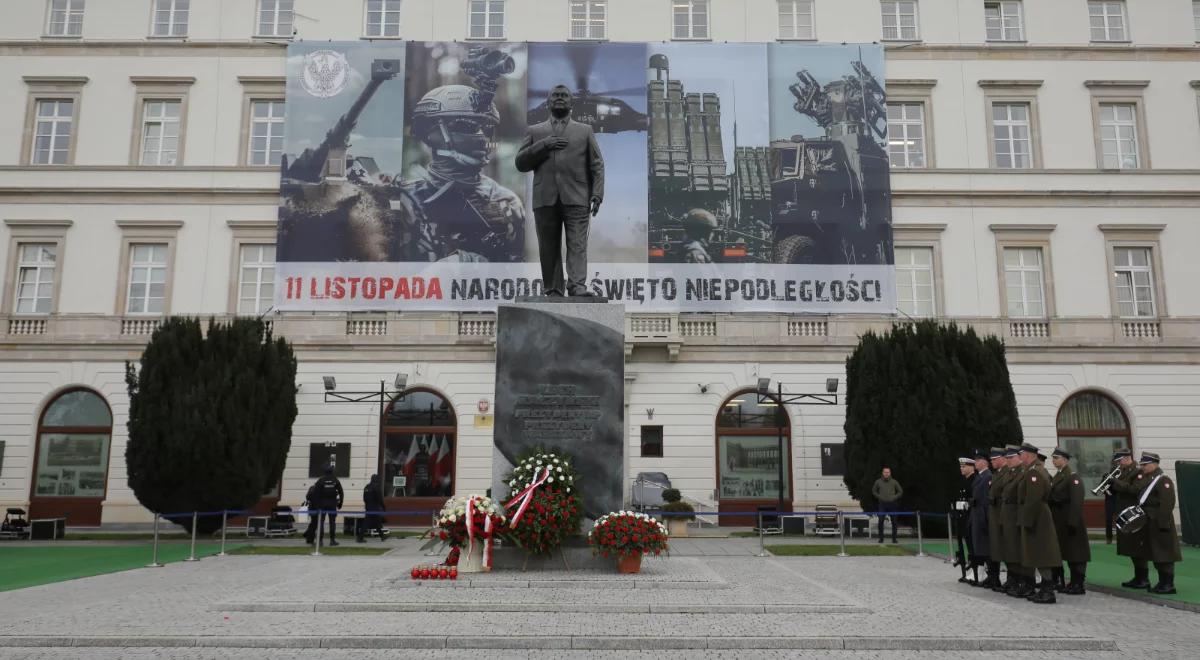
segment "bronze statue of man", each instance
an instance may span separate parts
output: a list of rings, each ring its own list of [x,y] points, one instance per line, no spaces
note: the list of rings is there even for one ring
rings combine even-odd
[[[598,213],[603,198],[604,180],[604,163],[591,126],[571,119],[572,93],[563,84],[551,89],[548,104],[551,114],[550,119],[530,127],[515,159],[516,168],[522,172],[534,171],[533,205],[544,289],[547,296],[593,296],[586,287],[587,267],[587,244],[590,218]],[[566,284],[563,279],[562,237],[566,232]]]

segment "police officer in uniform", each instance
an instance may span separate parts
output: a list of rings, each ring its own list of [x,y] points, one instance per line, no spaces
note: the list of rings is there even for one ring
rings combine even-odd
[[[988,453],[980,450],[976,452],[973,460],[975,467],[975,477],[971,487],[970,504],[968,518],[968,536],[972,547],[971,565],[975,579],[969,583],[973,586],[981,586],[990,587],[995,579],[989,555],[988,515],[989,503],[988,493],[992,476],[988,461]],[[981,564],[986,567],[986,577],[982,583],[978,578],[978,568]]]
[[[1075,474],[1070,465],[1071,454],[1061,448],[1056,448],[1052,454],[1052,461],[1057,471],[1051,480],[1049,500],[1057,538],[1062,556],[1070,570],[1070,584],[1065,584],[1062,566],[1055,569],[1055,588],[1057,592],[1074,595],[1081,595],[1085,593],[1084,583],[1086,574],[1086,566],[1091,556],[1086,527],[1083,516],[1084,487],[1079,475]]]
[[[1135,535],[1142,537],[1138,552],[1134,557],[1135,567],[1140,565],[1143,574],[1148,574],[1147,561],[1153,561],[1158,575],[1158,583],[1147,591],[1157,594],[1177,594],[1174,584],[1174,564],[1182,560],[1179,540],[1174,520],[1174,510],[1176,502],[1175,484],[1159,467],[1160,457],[1157,453],[1144,452],[1139,461],[1145,484],[1138,498],[1147,519],[1146,526]]]
[[[1008,470],[1005,457],[1005,448],[991,447],[989,454],[992,471],[991,482],[988,489],[988,512],[987,519],[989,543],[989,574],[993,576],[992,582],[988,587],[994,591],[1001,592],[1007,589],[1011,581],[1010,574],[1002,584],[999,578],[999,568],[1004,559],[1004,541],[1002,523],[1002,495],[1004,484],[1008,477]]]
[[[344,498],[343,486],[334,474],[334,466],[330,464],[324,468],[324,474],[315,484],[317,503],[320,510],[320,517],[328,520],[330,547],[339,545],[336,539],[336,511],[342,507]],[[323,537],[323,524],[318,520],[317,531],[318,543]]]
[[[1134,463],[1131,450],[1126,448],[1118,451],[1120,471],[1110,484],[1110,488],[1115,496],[1116,509],[1118,513],[1136,504],[1143,485],[1143,474]],[[1134,570],[1134,578],[1121,584],[1125,587],[1137,589],[1146,589],[1150,587],[1148,568],[1145,562],[1135,558],[1141,538],[1136,534],[1118,534],[1117,543],[1117,555],[1130,557]]]
[[[1061,567],[1062,558],[1055,532],[1054,522],[1048,504],[1051,480],[1047,471],[1037,463],[1038,448],[1028,443],[1021,445],[1020,458],[1025,467],[1018,486],[1018,524],[1020,528],[1021,563],[1026,571],[1026,585],[1033,587],[1033,569],[1037,569],[1042,578],[1037,591],[1027,596],[1033,603],[1048,604],[1056,602],[1054,587],[1053,570]]]
[[[1018,488],[1025,473],[1025,468],[1019,457],[1020,447],[1007,444],[1005,456],[1009,469],[1008,477],[1004,483],[1002,494],[1002,533],[1004,541],[1004,560],[1008,566],[1009,586],[1006,591],[1009,596],[1025,598],[1033,592],[1032,575],[1022,564],[1021,537],[1019,523]]]
[[[958,581],[964,583],[970,582],[967,578],[967,570],[973,566],[974,550],[973,542],[969,535],[969,511],[974,481],[976,477],[973,458],[959,457],[959,464],[960,474],[964,478],[954,505],[954,513],[953,518],[957,546],[955,559],[952,565],[960,567],[961,575]]]

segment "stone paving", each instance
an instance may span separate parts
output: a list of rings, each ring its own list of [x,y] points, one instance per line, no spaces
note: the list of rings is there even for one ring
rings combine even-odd
[[[1194,658],[1200,645],[1200,615],[1098,594],[1061,598],[1057,606],[1039,606],[956,583],[957,573],[939,559],[910,557],[757,557],[758,539],[691,539],[667,559],[646,559],[643,577],[593,572],[515,571],[470,577],[468,587],[409,581],[410,566],[428,561],[414,539],[397,541],[392,552],[380,557],[234,556],[120,573],[7,592],[0,602],[0,658],[351,658],[462,657],[470,646],[509,646],[515,651],[487,650],[488,657],[613,657],[638,654],[653,658],[794,657],[868,658],[1011,657]],[[262,645],[273,648],[177,648],[202,644]],[[116,644],[153,647],[118,649],[102,647]],[[656,582],[676,588],[640,588]],[[1023,642],[1027,651],[1003,651]],[[49,643],[61,648],[30,648]]]

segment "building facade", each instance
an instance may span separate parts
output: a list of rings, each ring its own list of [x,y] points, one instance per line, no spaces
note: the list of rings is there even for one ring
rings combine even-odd
[[[286,47],[290,40],[769,41],[883,42],[886,46],[898,315],[626,314],[626,476],[663,471],[688,497],[731,511],[776,501],[776,483],[722,482],[722,466],[771,471],[779,459],[774,422],[757,427],[752,387],[764,376],[792,391],[823,391],[863,332],[921,316],[956,321],[1004,338],[1026,438],[1044,448],[1063,443],[1088,456],[1085,475],[1102,470],[1114,446],[1160,452],[1170,474],[1175,460],[1200,460],[1200,210],[1200,2],[1169,0],[27,0],[9,8],[0,27],[0,82],[9,99],[0,114],[0,506],[33,506],[35,515],[68,511],[72,525],[148,521],[126,483],[124,362],[135,358],[160,319],[169,313],[221,317],[264,314],[298,351],[299,411],[281,489],[270,496],[296,506],[310,480],[310,459],[341,451],[348,459],[347,494],[353,507],[387,443],[406,438],[428,464],[425,490],[391,493],[406,502],[422,502],[490,487],[495,316],[487,313],[276,313],[271,311]],[[837,468],[844,408],[792,406],[788,409],[787,496],[797,507],[831,503],[852,507]],[[381,419],[378,404],[326,405],[321,377],[333,376],[342,391],[388,387],[399,372],[413,393]]]

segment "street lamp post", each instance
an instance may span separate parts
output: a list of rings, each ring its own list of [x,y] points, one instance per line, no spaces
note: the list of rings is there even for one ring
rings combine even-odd
[[[771,391],[769,378],[759,378],[757,384],[758,405],[762,405],[768,400],[773,399],[776,406],[776,424],[779,455],[777,462],[778,468],[778,513],[784,513],[786,504],[784,487],[784,449],[783,418],[785,414],[785,404],[812,405],[838,405],[837,387],[839,379],[833,378],[826,379],[826,393],[784,393],[781,382],[776,383],[775,393]]]
[[[386,387],[386,381],[381,379],[378,391],[337,391],[335,378],[331,376],[324,376],[323,381],[325,392],[324,402],[329,403],[356,403],[379,402],[379,431],[377,439],[377,443],[379,454],[377,468],[380,481],[381,494],[387,490],[384,481],[386,477],[385,469],[384,418],[387,404],[394,398],[403,394],[407,380],[407,375],[399,372],[394,379],[394,389],[390,390]]]

